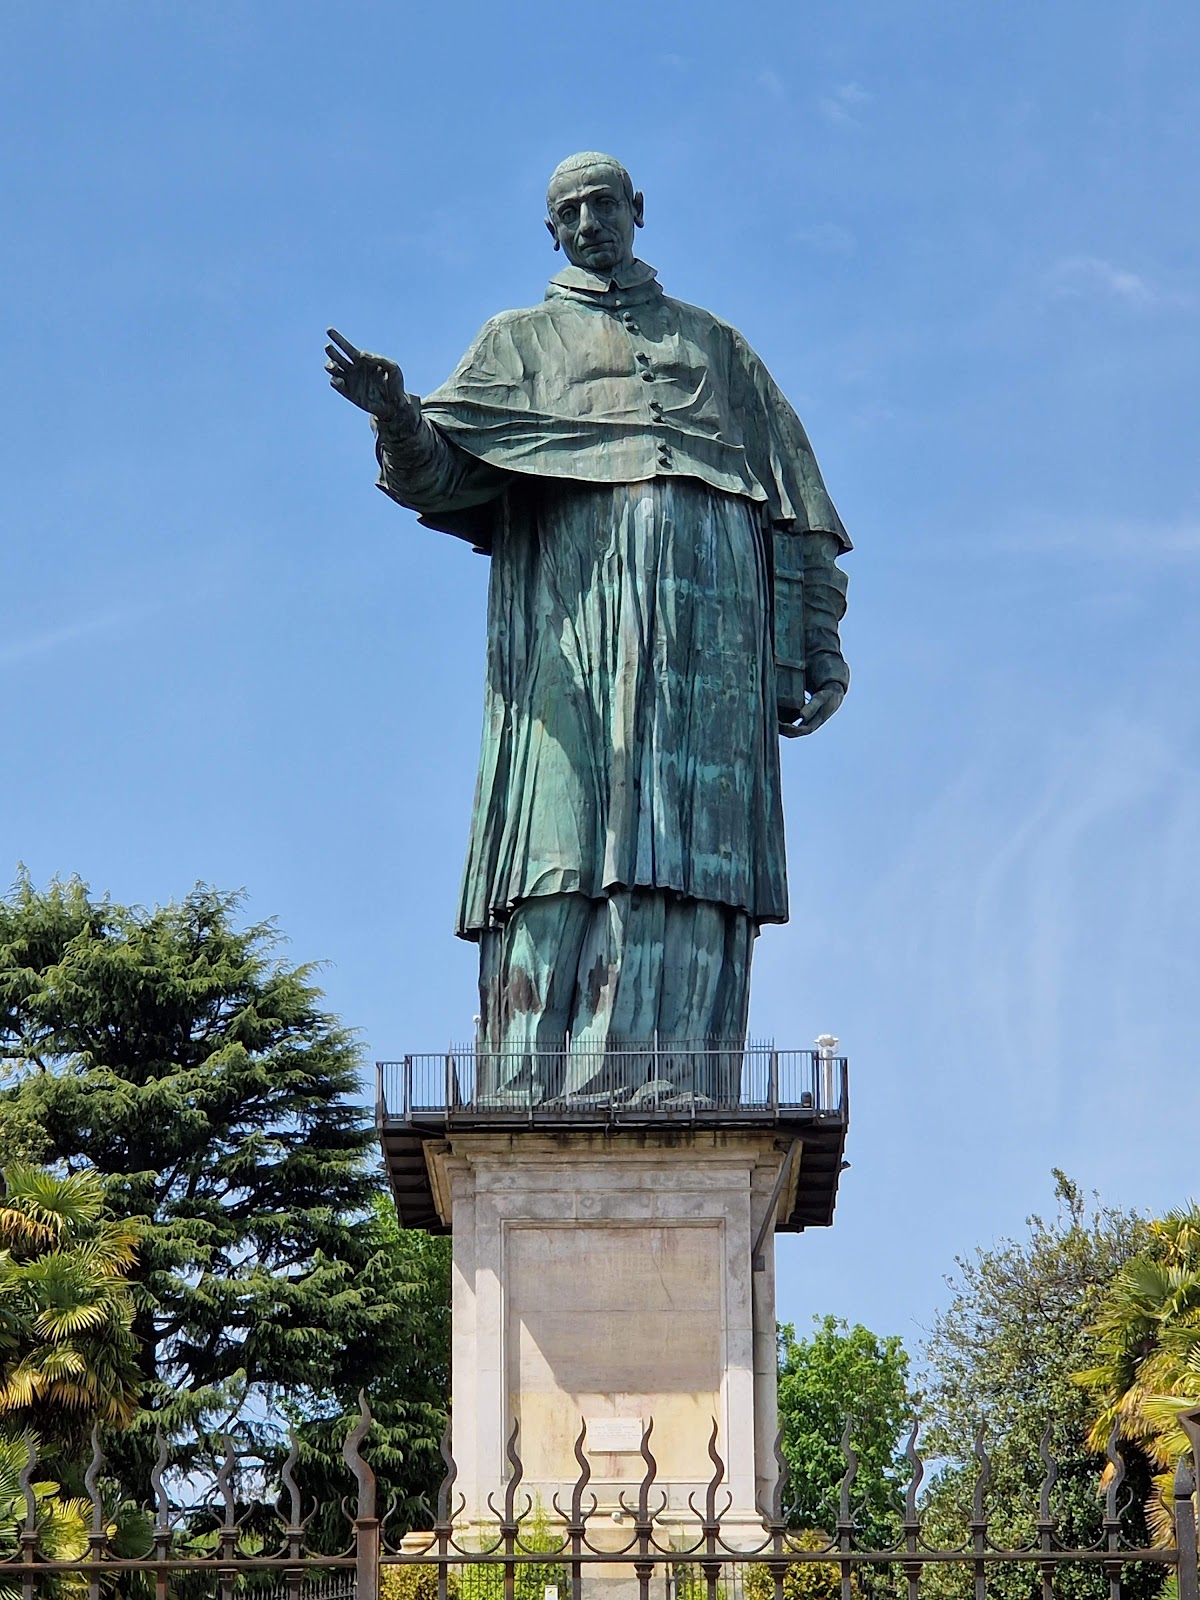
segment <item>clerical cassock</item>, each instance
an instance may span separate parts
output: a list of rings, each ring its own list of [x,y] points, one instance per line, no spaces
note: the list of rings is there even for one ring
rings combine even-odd
[[[752,947],[759,926],[788,918],[778,722],[795,716],[808,691],[849,681],[837,636],[846,586],[834,558],[850,546],[799,419],[742,335],[709,313],[664,295],[652,268],[637,260],[611,277],[571,265],[551,280],[543,304],[489,320],[447,383],[421,402],[421,427],[403,438],[379,430],[380,487],[432,527],[466,538],[491,557],[484,732],[457,932],[480,945],[480,1047],[500,1063],[483,1089],[549,1098],[597,1089],[606,1052],[654,1041],[676,1064],[692,1057],[669,1046],[745,1040]]]

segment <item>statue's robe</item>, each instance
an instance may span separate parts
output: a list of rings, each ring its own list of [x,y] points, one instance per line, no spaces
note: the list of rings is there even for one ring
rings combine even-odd
[[[812,533],[826,551],[850,548],[800,422],[759,359],[734,329],[706,312],[663,295],[652,269],[639,262],[611,281],[570,266],[551,281],[544,304],[491,319],[445,385],[423,400],[416,435],[379,434],[380,486],[432,527],[466,538],[492,557],[483,748],[457,931],[481,943],[481,1040],[517,1052],[571,1035],[576,1061],[541,1093],[598,1084],[581,1053],[631,1039],[744,1038],[752,937],[761,923],[786,920],[788,907],[779,765],[772,575]],[[841,577],[828,559],[804,627],[809,636],[825,603],[831,627],[812,636],[836,659]]]

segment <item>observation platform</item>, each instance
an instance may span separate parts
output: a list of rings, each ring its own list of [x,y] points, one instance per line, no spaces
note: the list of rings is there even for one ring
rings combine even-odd
[[[376,1125],[401,1226],[443,1235],[451,1230],[438,1208],[429,1158],[457,1134],[627,1134],[719,1130],[771,1130],[786,1157],[774,1219],[775,1231],[795,1232],[832,1223],[849,1121],[848,1060],[825,1049],[786,1050],[764,1043],[725,1045],[632,1044],[590,1052],[573,1045],[512,1055],[463,1046],[376,1063]]]

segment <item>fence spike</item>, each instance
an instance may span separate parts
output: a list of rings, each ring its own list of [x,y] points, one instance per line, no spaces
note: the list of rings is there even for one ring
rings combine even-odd
[[[991,1484],[993,1473],[993,1464],[986,1448],[986,1429],[982,1418],[978,1425],[973,1444],[973,1454],[979,1466],[973,1493],[972,1508],[972,1520],[979,1530],[986,1530],[988,1518],[986,1512],[986,1491]]]
[[[92,1534],[96,1537],[102,1536],[104,1527],[103,1506],[98,1487],[99,1476],[106,1461],[100,1443],[99,1421],[93,1424],[91,1432],[92,1454],[90,1462],[84,1476],[84,1485],[88,1495],[92,1513]]]
[[[839,1500],[839,1522],[849,1527],[851,1524],[850,1493],[856,1478],[859,1464],[859,1456],[852,1445],[851,1422],[847,1417],[840,1444],[847,1465],[841,1481]]]
[[[373,1420],[364,1392],[360,1390],[358,1398],[359,1404],[359,1419],[343,1443],[343,1457],[356,1481],[358,1492],[357,1520],[374,1520],[376,1508],[376,1477],[370,1465],[361,1454],[361,1447],[370,1429]]]
[[[657,1461],[650,1449],[649,1442],[655,1421],[651,1416],[647,1421],[641,1440],[640,1451],[646,1470],[639,1488],[638,1509],[638,1521],[646,1525],[650,1520],[649,1507],[649,1495],[657,1474]]]
[[[439,1527],[449,1526],[452,1490],[458,1476],[458,1468],[451,1449],[452,1425],[449,1414],[438,1446],[445,1467],[445,1471],[438,1491],[437,1504],[437,1523]]]
[[[506,1445],[506,1457],[512,1469],[512,1474],[506,1487],[504,1520],[505,1526],[514,1527],[517,1520],[515,1516],[516,1493],[522,1481],[524,1470],[518,1446],[520,1424],[518,1418],[514,1417],[512,1430]]]
[[[294,1427],[289,1427],[289,1451],[281,1469],[281,1481],[289,1496],[289,1525],[294,1528],[302,1526],[302,1498],[293,1473],[299,1459],[298,1438]]]
[[[217,1475],[217,1484],[222,1496],[224,1511],[224,1529],[229,1530],[236,1528],[236,1497],[233,1485],[233,1479],[237,1464],[237,1458],[230,1435],[226,1432],[222,1435],[225,1448],[225,1455]]]
[[[917,1507],[917,1493],[924,1476],[924,1464],[916,1447],[920,1426],[919,1418],[914,1417],[904,1454],[909,1467],[909,1480],[906,1488],[905,1501],[905,1519],[907,1524],[916,1525],[919,1521]]]
[[[24,1530],[27,1536],[36,1536],[37,1526],[37,1501],[32,1485],[32,1476],[39,1458],[35,1435],[29,1430],[25,1430],[24,1441],[27,1447],[26,1461],[20,1472],[18,1479],[18,1486],[25,1503],[25,1521]]]
[[[725,1476],[725,1464],[717,1449],[718,1429],[717,1417],[713,1416],[711,1433],[708,1443],[708,1453],[714,1467],[713,1476],[707,1488],[705,1518],[706,1522],[714,1526],[718,1521],[716,1506],[717,1495]]]
[[[772,1496],[771,1513],[771,1522],[781,1530],[785,1525],[786,1519],[784,1511],[786,1490],[789,1480],[790,1470],[789,1463],[783,1448],[784,1436],[784,1427],[782,1422],[776,1431],[773,1446],[773,1451],[776,1473]]]
[[[584,1493],[590,1481],[592,1469],[585,1448],[587,1429],[586,1418],[581,1420],[580,1432],[574,1443],[574,1456],[580,1468],[572,1493],[571,1502],[571,1522],[573,1526],[582,1529],[585,1519],[582,1509]]]
[[[1106,1458],[1110,1469],[1110,1474],[1106,1494],[1106,1511],[1105,1520],[1111,1536],[1115,1536],[1115,1531],[1119,1524],[1118,1496],[1127,1474],[1126,1464],[1120,1449],[1119,1427],[1115,1423],[1106,1442]]]
[[[161,1536],[169,1535],[171,1528],[171,1510],[169,1498],[164,1486],[163,1477],[169,1459],[168,1446],[160,1426],[156,1422],[155,1435],[157,1447],[156,1461],[150,1473],[151,1487],[154,1495],[156,1512],[155,1525],[155,1534]]]
[[[1039,1518],[1047,1532],[1051,1529],[1054,1521],[1051,1506],[1051,1493],[1057,1482],[1059,1474],[1058,1462],[1052,1450],[1053,1424],[1047,1423],[1040,1440],[1039,1454],[1044,1470],[1039,1496]]]

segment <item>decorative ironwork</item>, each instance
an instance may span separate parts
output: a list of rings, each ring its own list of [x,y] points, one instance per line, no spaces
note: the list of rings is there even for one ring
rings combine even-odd
[[[465,1502],[453,1493],[458,1471],[446,1436],[442,1448],[445,1470],[433,1529],[397,1540],[377,1513],[375,1475],[363,1452],[372,1424],[366,1397],[360,1395],[360,1413],[342,1448],[357,1494],[343,1505],[347,1518],[347,1544],[340,1554],[319,1553],[306,1542],[317,1506],[305,1517],[296,1439],[282,1465],[275,1503],[239,1500],[239,1451],[227,1437],[216,1480],[219,1503],[198,1508],[172,1505],[165,1484],[170,1457],[162,1441],[150,1476],[153,1499],[152,1549],[144,1556],[119,1555],[102,1504],[104,1457],[98,1430],[84,1478],[91,1518],[85,1558],[55,1559],[41,1549],[32,1440],[13,1515],[24,1513],[0,1561],[0,1586],[36,1600],[66,1574],[86,1581],[90,1596],[123,1593],[123,1576],[138,1572],[152,1579],[158,1600],[167,1600],[183,1580],[207,1575],[205,1589],[230,1598],[236,1591],[276,1600],[377,1600],[387,1568],[424,1567],[430,1580],[441,1600],[474,1595],[515,1600],[518,1574],[552,1569],[565,1575],[572,1600],[583,1600],[589,1574],[622,1567],[636,1578],[640,1600],[661,1580],[665,1596],[680,1595],[680,1571],[700,1572],[707,1600],[744,1595],[749,1570],[758,1568],[781,1600],[789,1567],[817,1563],[837,1568],[843,1600],[881,1592],[919,1600],[922,1579],[931,1566],[957,1565],[973,1576],[976,1600],[986,1600],[988,1576],[997,1567],[1023,1564],[1039,1577],[1043,1600],[1052,1600],[1055,1581],[1065,1568],[1095,1566],[1107,1577],[1111,1600],[1121,1600],[1130,1569],[1153,1567],[1175,1576],[1179,1600],[1200,1600],[1197,1564],[1197,1481],[1200,1476],[1200,1410],[1180,1419],[1191,1448],[1177,1465],[1170,1501],[1174,1541],[1167,1547],[1140,1547],[1123,1542],[1121,1516],[1125,1466],[1116,1437],[1109,1439],[1102,1536],[1092,1547],[1066,1545],[1057,1536],[1051,1496],[1059,1471],[1047,1431],[1039,1448],[1043,1468],[1034,1543],[1014,1549],[992,1542],[987,1505],[992,1468],[982,1427],[973,1442],[977,1469],[966,1536],[957,1546],[926,1543],[920,1489],[926,1473],[914,1424],[905,1449],[908,1474],[895,1544],[870,1548],[859,1542],[853,1500],[858,1458],[849,1424],[841,1439],[845,1465],[835,1526],[823,1535],[787,1528],[783,1437],[774,1442],[779,1479],[753,1533],[742,1510],[736,1519],[715,1419],[707,1450],[712,1469],[701,1504],[694,1490],[688,1497],[690,1520],[669,1507],[652,1448],[653,1418],[646,1421],[639,1446],[643,1469],[634,1499],[618,1495],[621,1519],[631,1519],[627,1534],[592,1492],[585,1423],[573,1445],[578,1472],[566,1505],[560,1493],[552,1495],[553,1518],[539,1510],[542,1537],[527,1530],[535,1500],[522,1488],[525,1472],[515,1420],[505,1448],[511,1470],[499,1504],[490,1497],[491,1523],[464,1520]],[[211,1530],[208,1553],[197,1554],[193,1535],[202,1524]],[[481,1568],[478,1587],[465,1587],[465,1575]]]

